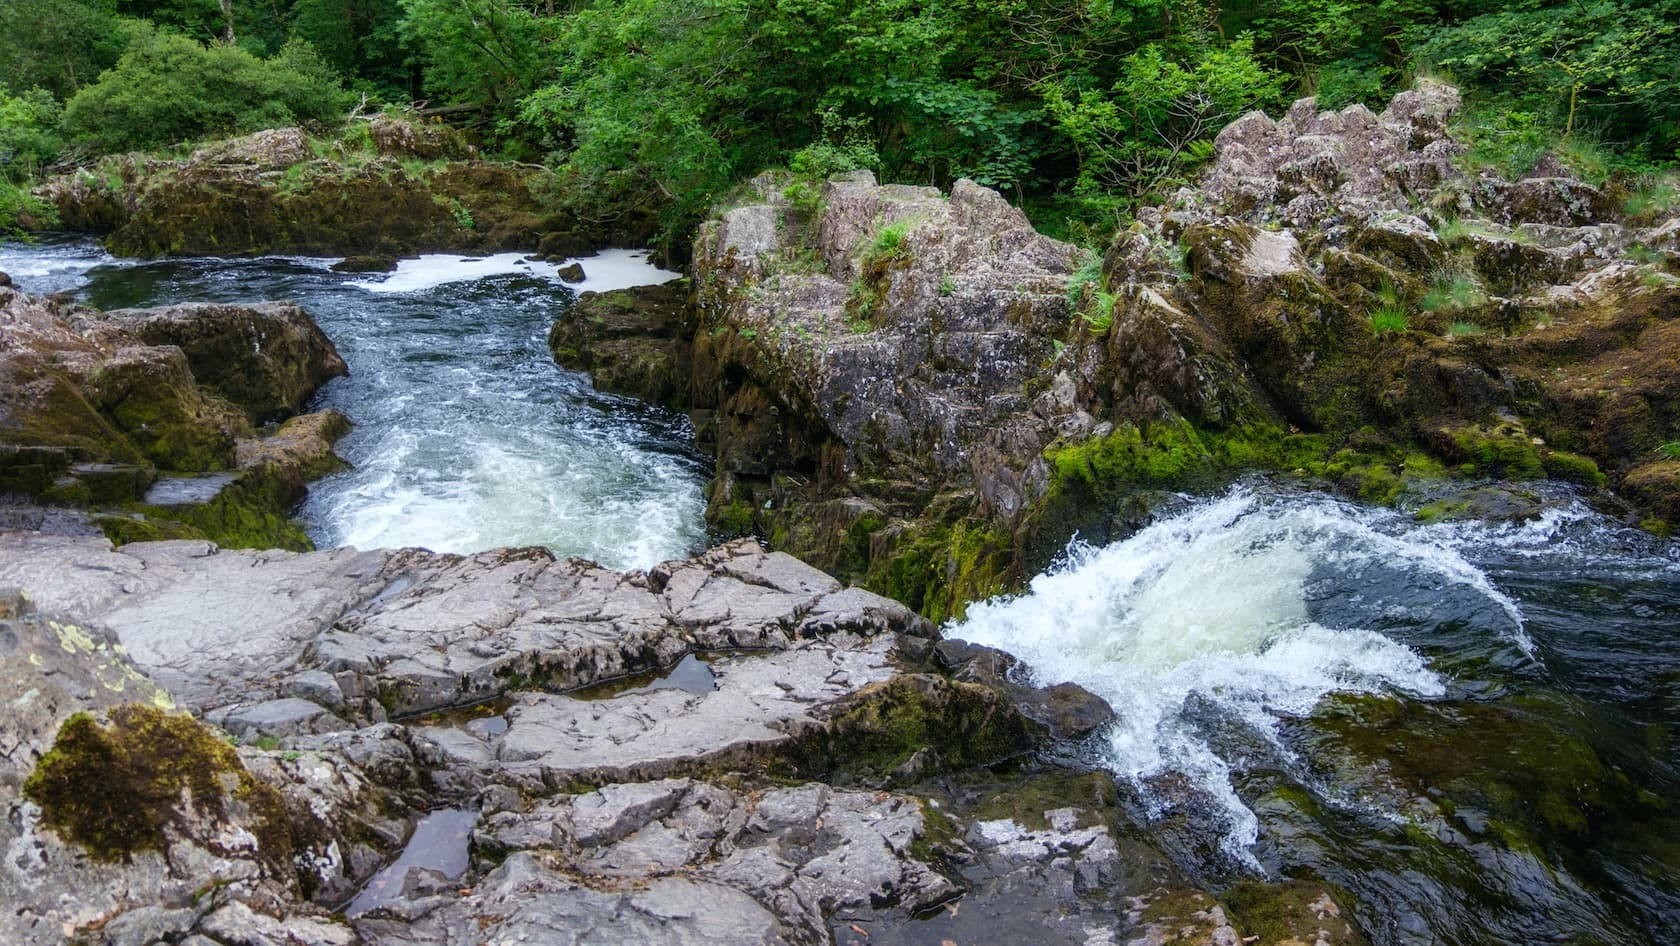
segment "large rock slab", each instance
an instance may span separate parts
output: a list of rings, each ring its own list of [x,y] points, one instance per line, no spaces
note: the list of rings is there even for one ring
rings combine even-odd
[[[537,773],[545,784],[558,787],[579,780],[590,782],[653,778],[710,767],[747,765],[822,725],[827,706],[897,674],[891,658],[895,641],[886,634],[869,643],[844,639],[806,642],[779,653],[716,660],[710,665],[716,676],[715,691],[696,694],[672,687],[606,699],[585,699],[543,694],[524,695],[507,711],[508,729],[493,745],[498,770]]]
[[[745,540],[644,572],[617,573],[583,560],[558,560],[544,549],[511,549],[466,556],[344,549],[313,553],[221,550],[206,542],[135,543],[114,549],[100,538],[0,534],[0,584],[26,588],[48,607],[80,615],[114,631],[137,663],[193,708],[241,720],[240,707],[285,698],[315,699],[334,713],[365,721],[437,711],[533,688],[568,690],[667,666],[690,652],[745,649],[778,651],[824,635],[930,634],[932,627],[895,602],[851,588],[790,557]]]

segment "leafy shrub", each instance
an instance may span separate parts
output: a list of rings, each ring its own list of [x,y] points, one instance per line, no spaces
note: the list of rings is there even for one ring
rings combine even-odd
[[[14,183],[0,176],[0,238],[12,238],[24,236],[28,230],[50,227],[56,222],[56,212],[54,206],[30,195],[28,183],[20,184]]]
[[[136,44],[98,82],[79,91],[66,105],[61,126],[73,143],[101,152],[152,148],[193,138],[337,119],[348,103],[332,70],[304,42],[289,43],[276,57],[264,61],[237,47],[219,44],[207,47],[182,36],[158,35]]]
[[[13,96],[4,84],[0,84],[0,177],[16,182],[27,180],[42,166],[56,160],[62,144],[56,130],[60,110],[58,104],[46,90],[34,87]]]
[[[844,117],[837,106],[830,105],[818,111],[821,130],[819,139],[795,151],[789,158],[789,168],[795,175],[820,182],[838,174],[858,170],[877,170],[880,166],[880,157],[867,131],[868,119],[861,117]]]
[[[1212,139],[1229,120],[1248,109],[1277,104],[1281,98],[1281,79],[1255,61],[1251,43],[1245,38],[1207,54],[1186,69],[1157,44],[1149,44],[1123,60],[1120,77],[1107,92],[1087,89],[1076,93],[1057,81],[1047,85],[1043,104],[1060,132],[1072,143],[1080,164],[1076,191],[1122,190],[1136,196],[1152,193],[1183,176],[1212,155]]]

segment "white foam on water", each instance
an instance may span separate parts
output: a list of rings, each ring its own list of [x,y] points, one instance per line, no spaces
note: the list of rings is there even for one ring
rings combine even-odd
[[[515,274],[543,277],[558,281],[561,265],[515,253],[501,253],[480,257],[440,254],[429,254],[399,261],[394,271],[382,277],[354,280],[346,284],[379,293],[414,293],[453,283],[469,282],[495,276]],[[601,292],[663,283],[680,277],[679,273],[662,269],[648,262],[648,251],[610,249],[593,256],[567,260],[581,264],[586,278],[574,287],[579,291]]]
[[[1277,745],[1280,719],[1307,714],[1328,693],[1394,692],[1427,698],[1445,693],[1445,682],[1416,651],[1367,627],[1326,627],[1312,620],[1309,604],[1325,574],[1360,575],[1377,566],[1419,588],[1452,586],[1493,603],[1510,622],[1489,632],[1528,650],[1519,609],[1448,544],[1432,541],[1427,530],[1380,531],[1382,515],[1320,497],[1265,498],[1240,490],[1206,502],[1105,548],[1071,546],[1066,563],[1033,580],[1026,594],[974,604],[965,620],[946,627],[947,635],[1006,650],[1027,662],[1041,686],[1070,680],[1107,699],[1119,714],[1106,760],[1116,773],[1138,783],[1169,772],[1186,774],[1214,801],[1223,823],[1226,853],[1252,865],[1248,847],[1257,840],[1259,823],[1232,789],[1232,760],[1223,758],[1191,714],[1193,706],[1212,707]],[[1369,606],[1380,612],[1384,595],[1372,588]],[[1362,597],[1357,587],[1336,593]]]
[[[660,268],[648,262],[649,252],[640,250],[608,249],[593,256],[568,260],[567,263],[577,263],[584,269],[585,279],[575,287],[580,291],[604,292],[646,285],[658,285],[681,277],[680,273]]]
[[[480,257],[444,254],[426,254],[417,258],[400,260],[393,271],[383,276],[350,281],[346,284],[378,293],[412,293],[452,283],[468,282],[499,275],[518,274],[536,275],[557,279],[557,268],[554,264],[532,259],[520,253],[503,253]]]
[[[0,242],[0,271],[12,277],[16,286],[26,292],[40,294],[71,291],[81,287],[86,281],[86,273],[96,267],[114,263],[116,259],[96,243],[84,242],[48,245]]]

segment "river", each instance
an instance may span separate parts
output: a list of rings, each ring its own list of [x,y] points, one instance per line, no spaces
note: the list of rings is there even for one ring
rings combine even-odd
[[[1193,502],[1128,539],[1100,549],[1079,545],[1021,595],[976,605],[945,633],[1009,651],[1029,662],[1036,683],[1076,682],[1109,700],[1121,719],[1094,755],[1119,778],[1136,816],[1183,865],[1216,885],[1258,873],[1278,880],[1310,873],[1353,895],[1358,922],[1378,944],[1680,943],[1680,553],[1675,544],[1609,522],[1566,490],[1544,488],[1545,512],[1528,522],[1423,524],[1403,510],[1373,509],[1261,482]]]
[[[1377,944],[1680,943],[1680,552],[1674,544],[1610,522],[1565,488],[1541,487],[1543,514],[1524,522],[1424,524],[1407,510],[1373,509],[1257,480],[1219,496],[1192,498],[1136,536],[1103,548],[1078,545],[1022,594],[978,604],[944,631],[1024,657],[1036,683],[1077,682],[1111,701],[1121,722],[1090,750],[1089,762],[1113,771],[1134,820],[1191,875],[1216,888],[1250,877],[1315,877],[1346,893],[1357,922]],[[97,307],[290,298],[305,306],[334,340],[352,369],[317,398],[357,422],[340,449],[355,467],[316,483],[300,513],[318,545],[421,546],[457,553],[508,544],[539,544],[615,567],[646,566],[702,543],[704,467],[683,417],[592,391],[585,376],[555,368],[543,343],[548,326],[574,299],[549,266],[510,256],[410,260],[391,275],[342,276],[315,259],[115,261],[88,243],[0,247],[0,266],[30,292],[66,291]],[[668,278],[629,253],[583,260],[591,289]]]
[[[195,301],[238,302],[287,298],[303,306],[336,344],[351,373],[326,385],[312,407],[341,409],[357,426],[337,447],[352,468],[314,483],[298,515],[318,547],[420,547],[461,554],[508,545],[540,545],[616,568],[643,567],[686,554],[705,540],[703,484],[708,473],[685,416],[593,390],[586,375],[556,367],[545,344],[548,327],[582,291],[600,291],[675,278],[627,250],[581,259],[587,279],[574,288],[559,281],[554,264],[526,261],[515,253],[485,257],[435,256],[403,261],[391,274],[356,275],[331,272],[333,260],[307,258],[116,260],[89,242],[0,245],[0,266],[27,292],[64,292],[101,309]]]

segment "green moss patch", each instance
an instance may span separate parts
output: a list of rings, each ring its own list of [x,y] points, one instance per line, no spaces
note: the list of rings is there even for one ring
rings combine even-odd
[[[260,823],[259,850],[266,864],[276,867],[290,863],[290,837],[285,827],[284,804],[277,790],[251,777],[232,748],[191,717],[168,714],[153,706],[132,704],[109,711],[110,725],[102,726],[89,714],[77,713],[63,724],[53,745],[24,784],[23,795],[41,807],[45,824],[67,840],[84,847],[94,859],[106,862],[126,861],[143,851],[164,851],[172,832],[190,833],[202,821],[223,822],[240,815],[251,815]]]
[[[1043,735],[1043,729],[1022,716],[1004,696],[988,688],[924,674],[908,674],[862,689],[831,717],[823,729],[800,740],[787,755],[797,774],[805,778],[858,779],[869,783],[907,770],[911,779],[936,772],[996,764],[1031,750]]]

